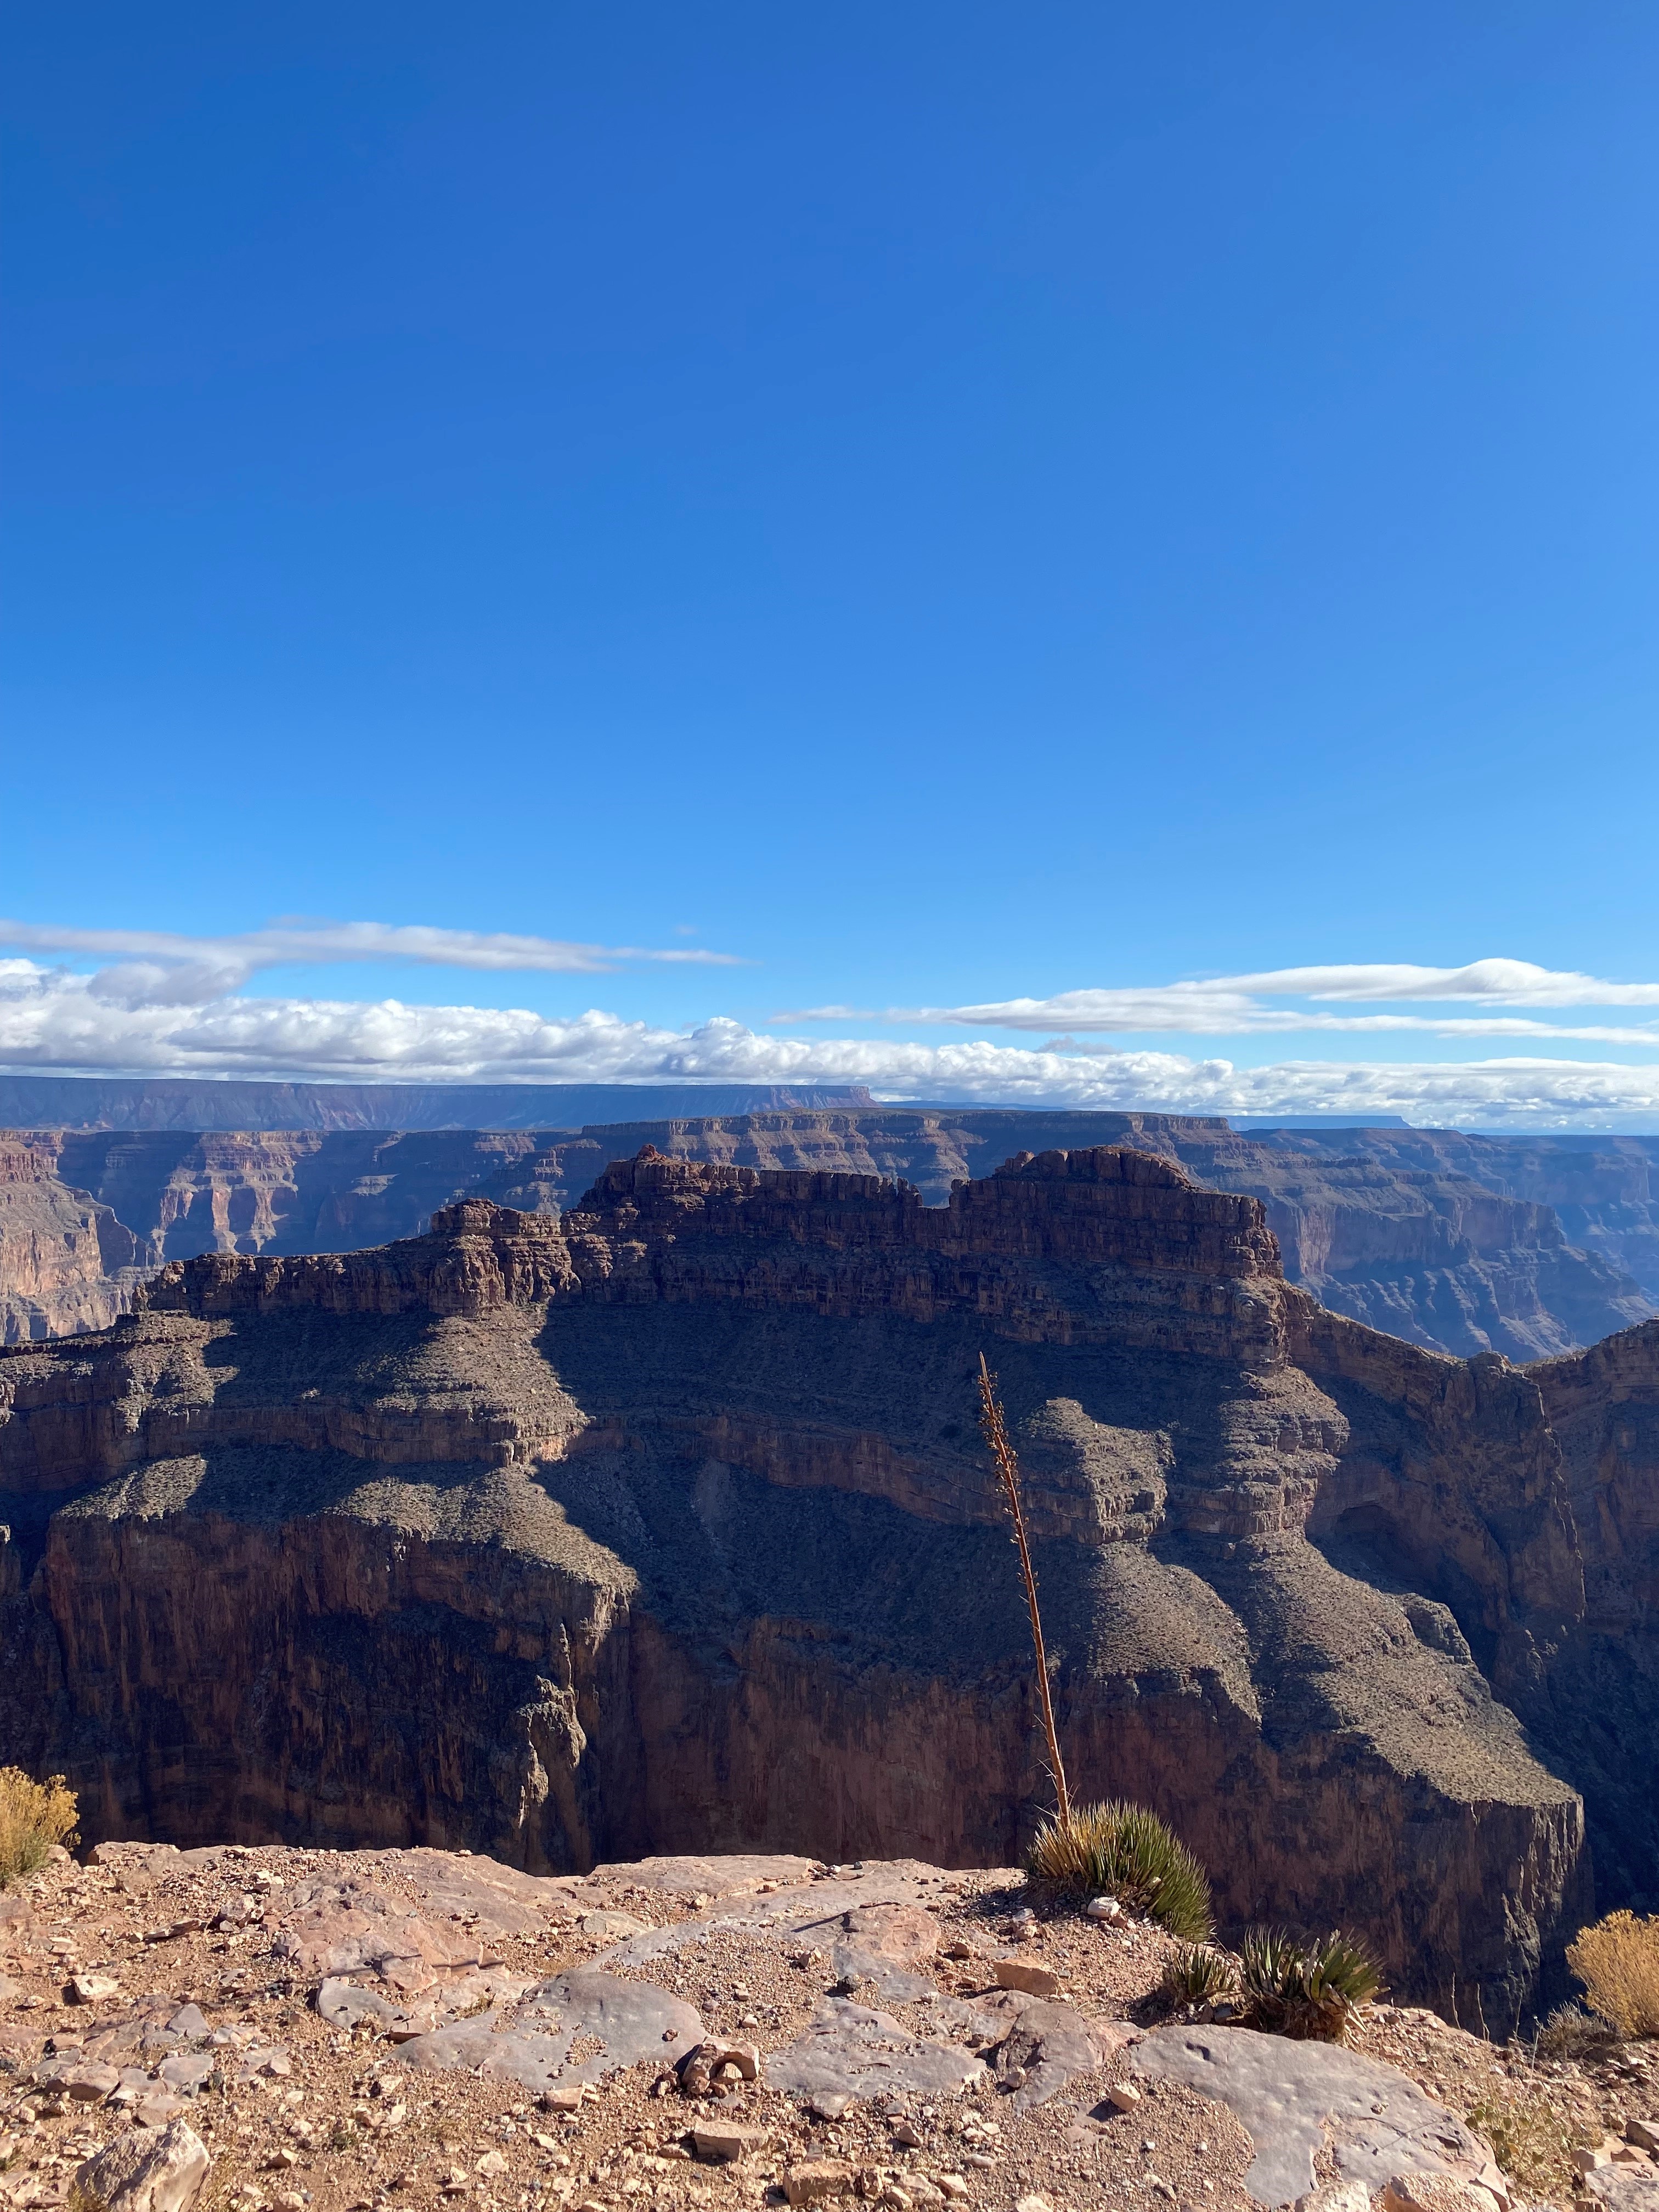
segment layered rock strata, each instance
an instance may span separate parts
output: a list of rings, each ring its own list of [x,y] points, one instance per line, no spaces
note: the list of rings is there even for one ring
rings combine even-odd
[[[574,1205],[608,1160],[649,1143],[672,1156],[762,1168],[874,1174],[911,1181],[930,1203],[943,1203],[953,1180],[983,1173],[1012,1152],[1127,1143],[1182,1164],[1198,1182],[1261,1199],[1289,1274],[1332,1308],[1425,1346],[1465,1355],[1492,1349],[1519,1360],[1559,1354],[1650,1316],[1655,1301],[1604,1249],[1577,1249],[1542,1194],[1505,1192],[1493,1179],[1507,1142],[1403,1130],[1233,1133],[1222,1121],[1139,1115],[854,1108],[749,1114],[563,1131],[298,1129],[283,1132],[45,1132],[16,1140],[44,1184],[36,1207],[63,1215],[64,1251],[45,1270],[36,1253],[5,1256],[6,1222],[0,1218],[0,1267],[78,1279],[84,1263],[70,1248],[88,1206],[109,1208],[142,1270],[210,1250],[275,1253],[349,1250],[416,1233],[434,1209],[470,1191],[523,1211],[556,1211]],[[82,1291],[43,1291],[12,1334],[46,1335],[100,1325],[125,1307],[129,1277],[116,1273],[98,1285],[95,1304]],[[1637,1170],[1620,1155],[1621,1190]],[[1636,1201],[1602,1209],[1623,1218]]]
[[[145,1274],[135,1240],[110,1207],[55,1176],[51,1149],[0,1133],[0,1344],[105,1328],[125,1309],[132,1291]]]
[[[1285,1279],[1261,1207],[1143,1153],[1111,1148],[1018,1158],[933,1206],[877,1176],[760,1171],[644,1155],[611,1166],[562,1219],[468,1200],[438,1213],[429,1235],[374,1251],[283,1259],[216,1255],[167,1267],[108,1335],[0,1355],[0,1471],[13,1532],[0,1755],[63,1768],[80,1790],[88,1833],[472,1844],[538,1871],[662,1849],[790,1848],[836,1860],[884,1851],[985,1865],[1014,1856],[1045,1794],[1021,1598],[974,1426],[973,1371],[982,1347],[997,1368],[1024,1461],[1073,1789],[1155,1802],[1215,1870],[1223,1914],[1359,1924],[1384,1953],[1396,1985],[1499,2033],[1516,2019],[1590,1893],[1580,1801],[1564,1759],[1540,1761],[1522,1730],[1587,1613],[1570,1477],[1534,1382],[1494,1358],[1450,1362],[1326,1314]]]

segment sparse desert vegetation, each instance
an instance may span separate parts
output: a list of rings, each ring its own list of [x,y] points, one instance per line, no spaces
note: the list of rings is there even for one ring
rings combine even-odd
[[[0,1767],[0,1889],[42,1867],[53,1848],[76,1841],[78,1802],[60,1775],[42,1783],[35,1781],[19,1767]]]
[[[1628,1910],[1617,1911],[1583,1931],[1567,1953],[1568,1964],[1585,1985],[1592,2011],[1628,2039],[1659,2036],[1659,1917],[1638,1917]]]
[[[1153,1920],[1189,1944],[1205,1945],[1213,1931],[1210,1883],[1202,1864],[1158,1815],[1146,1808],[1122,1801],[1083,1808],[1045,1823],[1030,1845],[1026,1865],[1033,1881],[1074,1896],[1105,1895],[1117,1899],[1126,1910]]]

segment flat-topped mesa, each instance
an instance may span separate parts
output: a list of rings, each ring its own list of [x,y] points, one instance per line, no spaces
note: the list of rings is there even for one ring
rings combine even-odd
[[[839,1171],[769,1170],[666,1158],[647,1145],[634,1159],[611,1164],[575,1211],[561,1219],[470,1199],[436,1210],[426,1235],[357,1253],[273,1258],[217,1253],[167,1265],[140,1296],[140,1310],[212,1317],[307,1306],[333,1313],[471,1315],[575,1298],[598,1304],[736,1302],[845,1316],[887,1312],[923,1321],[967,1312],[1024,1341],[1127,1343],[1237,1360],[1261,1372],[1282,1364],[1284,1284],[1275,1243],[1257,1200],[1199,1188],[1179,1165],[1121,1146],[1018,1156],[983,1181],[957,1182],[945,1206],[929,1208],[908,1182]]]
[[[522,1213],[482,1200],[466,1200],[435,1211],[427,1235],[348,1254],[265,1257],[217,1253],[170,1263],[137,1292],[134,1308],[142,1312],[185,1312],[200,1318],[307,1306],[343,1314],[478,1315],[505,1306],[534,1306],[578,1287],[557,1217]]]
[[[1113,1341],[1232,1359],[1264,1372],[1282,1364],[1284,1285],[1275,1243],[1255,1199],[1200,1189],[1178,1165],[1120,1146],[1018,1156],[986,1180],[956,1184],[945,1207],[927,1208],[910,1185],[870,1176],[808,1170],[765,1170],[665,1158],[648,1146],[632,1160],[611,1164],[563,1224],[585,1298],[613,1303],[734,1301],[848,1316],[884,1311],[925,1322],[966,1311],[1027,1342]]]
[[[1179,1164],[1125,1146],[1017,1154],[986,1179],[954,1185],[941,1237],[952,1246],[1057,1259],[1283,1281],[1279,1249],[1257,1199],[1203,1188]]]

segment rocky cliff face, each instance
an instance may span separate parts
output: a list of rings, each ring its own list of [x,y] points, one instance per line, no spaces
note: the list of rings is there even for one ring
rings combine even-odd
[[[416,1233],[434,1208],[470,1189],[523,1211],[573,1206],[609,1160],[650,1143],[670,1155],[746,1166],[903,1176],[938,1205],[957,1178],[985,1175],[1012,1152],[1125,1143],[1180,1163],[1200,1182],[1260,1198],[1290,1275],[1330,1307],[1412,1341],[1463,1356],[1491,1349],[1522,1361],[1562,1352],[1649,1317],[1652,1301],[1604,1255],[1570,1246],[1549,1203],[1501,1192],[1448,1160],[1427,1165],[1399,1148],[1445,1133],[1340,1132],[1342,1139],[1385,1139],[1398,1156],[1333,1152],[1294,1151],[1303,1132],[1240,1138],[1223,1122],[1167,1116],[851,1109],[787,1111],[538,1133],[522,1130],[50,1133],[23,1139],[37,1157],[55,1160],[64,1205],[105,1205],[130,1232],[143,1267],[214,1249],[277,1253],[351,1249]],[[112,1283],[99,1309],[76,1298],[39,1306],[40,1333],[63,1333],[122,1310],[125,1296]]]
[[[1633,1279],[1649,1302],[1659,1302],[1659,1137],[1638,1135],[1484,1136],[1452,1130],[1352,1128],[1321,1132],[1291,1130],[1255,1132],[1258,1140],[1273,1149],[1325,1159],[1364,1158],[1384,1169],[1450,1175],[1480,1184],[1494,1194],[1551,1209],[1569,1243]]]
[[[144,1275],[135,1240],[108,1206],[94,1201],[86,1191],[67,1186],[55,1175],[52,1149],[0,1133],[0,1343],[105,1328],[126,1306],[131,1290]]]
[[[1303,1131],[1241,1137],[1221,1121],[1153,1115],[881,1109],[756,1115],[559,1134],[478,1186],[504,1204],[532,1207],[568,1205],[586,1185],[602,1146],[624,1153],[647,1141],[672,1154],[770,1168],[820,1167],[905,1176],[938,1204],[957,1177],[986,1174],[1012,1151],[1127,1144],[1179,1163],[1200,1183],[1258,1197],[1280,1245],[1286,1273],[1329,1307],[1414,1343],[1466,1357],[1489,1349],[1526,1361],[1584,1345],[1651,1316],[1659,1279],[1646,1291],[1607,1249],[1577,1249],[1542,1194],[1505,1190],[1427,1149],[1419,1159],[1413,1131],[1338,1132],[1343,1142],[1363,1136],[1394,1151],[1372,1152],[1315,1134],[1302,1151]],[[1501,1156],[1505,1140],[1457,1140]]]
[[[1201,1188],[1171,1163],[1111,1147],[1018,1159],[934,1206],[880,1176],[641,1158],[610,1166],[562,1219],[468,1200],[438,1213],[429,1235],[379,1250],[295,1258],[216,1254],[168,1267],[108,1335],[0,1354],[0,1474],[12,1528],[0,1754],[64,1767],[81,1793],[88,1833],[470,1844],[536,1870],[653,1850],[787,1845],[834,1858],[906,1851],[956,1864],[1006,1863],[1044,1795],[1020,1594],[974,1426],[974,1362],[990,1350],[1026,1468],[1063,1734],[1077,1793],[1148,1798],[1176,1822],[1214,1870],[1224,1913],[1361,1924],[1386,1954],[1396,1988],[1502,2033],[1535,1993],[1590,1893],[1582,1807],[1569,1760],[1530,1747],[1520,1718],[1566,1696],[1559,1668],[1592,1616],[1571,1472],[1536,1381],[1491,1356],[1459,1364],[1328,1315],[1285,1279],[1259,1201]],[[1595,1844],[1646,1869],[1642,1836],[1605,1800]],[[1587,1421],[1613,1385],[1583,1378]]]

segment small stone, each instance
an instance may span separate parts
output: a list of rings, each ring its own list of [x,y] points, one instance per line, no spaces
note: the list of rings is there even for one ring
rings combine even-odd
[[[997,2160],[994,2156],[977,2152],[965,2154],[962,2163],[977,2171],[989,2171],[996,2166]]]
[[[730,2124],[711,2121],[697,2124],[691,2130],[691,2141],[697,2156],[708,2161],[728,2162],[742,2160],[764,2139],[760,2130]]]
[[[1085,1909],[1087,1916],[1098,1921],[1115,1922],[1122,1916],[1122,1907],[1115,1896],[1098,1895],[1090,1899]]]
[[[845,2160],[818,2159],[801,2162],[787,2169],[782,2179],[786,2196],[791,2206],[806,2205],[845,2192],[852,2185],[854,2170]]]
[[[83,2103],[101,2103],[121,2086],[119,2070],[111,2066],[95,2062],[86,2062],[75,2067],[58,2077],[57,2087],[72,2100]]]
[[[577,2112],[582,2102],[580,2085],[552,2087],[544,2093],[539,2100],[542,2109],[553,2113],[567,2115]]]
[[[1043,2195],[1033,2192],[1021,2196],[1016,2199],[1014,2212],[1054,2212],[1049,2202]]]
[[[169,2090],[159,2087],[140,2094],[133,2108],[133,2117],[141,2127],[163,2131],[184,2109],[182,2099]]]
[[[1627,2120],[1625,2130],[1626,2142],[1650,2153],[1659,2154],[1659,2119],[1637,2119]]]
[[[475,2171],[481,2176],[495,2177],[506,2174],[509,2171],[508,2161],[499,2150],[493,2149],[483,2154],[475,2163]]]
[[[891,2130],[893,2140],[902,2147],[919,2148],[922,2147],[924,2138],[913,2122],[906,2118],[902,2118],[895,2124]]]
[[[289,2171],[298,2164],[298,2154],[293,2149],[284,2147],[277,2150],[264,2160],[265,2171]]]
[[[85,1972],[72,1977],[68,1985],[71,2001],[82,2003],[92,2002],[119,1994],[120,1985],[119,1981],[106,1974]]]
[[[1060,1994],[1062,1987],[1060,1978],[1049,1969],[1024,1960],[998,1960],[994,1966],[995,1978],[1000,1986],[1038,1997],[1054,1997]]]
[[[963,2176],[954,2173],[945,2173],[937,2177],[937,2185],[946,2198],[953,2202],[965,2199],[969,2194],[969,2185]]]
[[[958,1938],[943,1946],[942,1954],[945,1959],[954,1960],[969,1960],[975,1955],[971,1946]]]
[[[1109,2100],[1120,2112],[1129,2113],[1134,2112],[1142,2101],[1141,2092],[1133,2084],[1126,2081],[1112,2085],[1108,2091]]]

